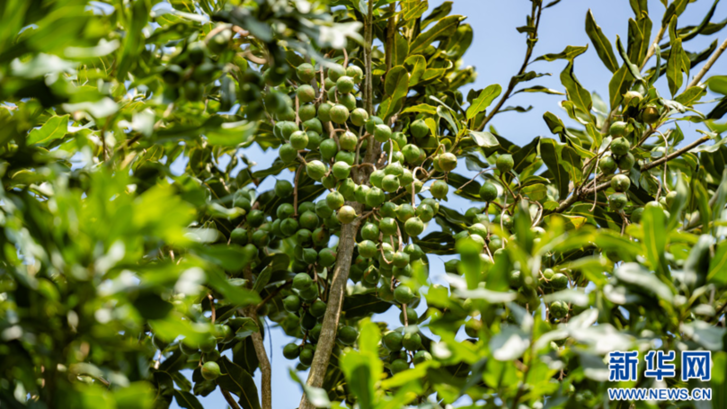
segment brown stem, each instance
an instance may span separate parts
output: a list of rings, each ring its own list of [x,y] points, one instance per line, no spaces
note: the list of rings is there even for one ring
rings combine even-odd
[[[521,75],[524,74],[530,61],[535,44],[537,41],[537,33],[543,6],[536,4],[538,2],[533,2],[531,15],[535,22],[534,30],[528,35],[527,48],[524,60],[522,65],[516,76],[512,77],[505,92],[495,107],[487,116],[483,122],[477,129],[481,132],[486,126],[499,111],[510,96],[518,82],[516,78]]]
[[[666,190],[667,176],[667,162],[664,165],[662,181],[659,183],[659,187],[656,194],[655,199],[657,201],[659,200],[662,189]],[[668,141],[665,135],[658,131],[656,132],[662,137],[665,144],[665,156],[668,155],[669,147]]]
[[[276,288],[267,295],[255,308],[256,311],[260,310],[263,306],[278,294],[286,287],[292,283],[292,280],[287,280],[285,283]]]
[[[694,78],[687,88],[692,87],[698,85],[701,80],[707,73],[715,63],[721,55],[727,48],[727,38],[719,47],[703,67],[700,71]]]
[[[303,171],[304,165],[301,164],[298,168],[295,176],[294,185],[294,216],[297,216],[298,206],[298,188],[300,175]]]
[[[647,63],[649,59],[653,56],[655,52],[656,46],[661,40],[666,32],[666,28],[669,22],[664,22],[661,27],[660,30],[657,34],[654,41],[650,46],[639,70],[643,70]]]
[[[658,160],[648,163],[641,168],[641,172],[648,170],[677,157],[690,150],[710,140],[709,136],[705,136],[692,143]],[[552,213],[561,213],[567,209],[581,198],[591,193],[596,193],[609,187],[610,185],[610,180],[593,188],[584,190],[581,194],[575,194],[575,193],[563,201]]]
[[[211,323],[214,324],[216,319],[216,309],[214,305],[214,297],[210,294],[207,295],[210,303],[211,313]]]
[[[328,295],[327,306],[322,325],[321,331],[307,381],[307,385],[315,387],[321,387],[327,370],[329,366],[330,358],[335,342],[347,282],[352,261],[356,234],[362,219],[358,217],[353,222],[342,226],[339,240],[337,260],[333,272]],[[372,46],[373,38],[373,0],[368,1],[368,14],[365,24],[365,43],[364,47],[365,73],[365,108],[369,114],[373,114]],[[373,136],[369,136],[365,159],[365,163],[372,163],[379,153],[380,147],[373,143]],[[312,405],[304,394],[300,401],[299,409],[314,409]],[[368,180],[370,170],[364,167],[357,175],[360,180]],[[358,215],[363,211],[361,204],[349,202]]]
[[[225,399],[229,405],[232,409],[241,409],[240,407],[234,399],[230,394],[230,392],[224,389],[220,389]]]
[[[332,277],[326,311],[323,320],[321,331],[307,381],[307,385],[315,387],[321,387],[327,370],[329,366],[330,357],[334,346],[347,282],[353,255],[356,234],[361,220],[358,218],[353,222],[342,226],[337,258]],[[314,408],[305,395],[301,399],[299,409],[310,409]],[[348,202],[359,214],[362,210],[360,204]]]
[[[272,378],[271,373],[271,366],[265,348],[262,336],[262,327],[256,332],[252,333],[251,337],[256,355],[258,359],[261,374],[262,409],[272,409],[271,396],[272,398],[271,383]],[[260,325],[257,310],[257,306],[251,306],[244,309],[245,315],[253,319],[256,325]],[[249,266],[243,272],[244,277],[252,284],[253,279],[252,272]]]
[[[660,165],[665,162],[677,157],[690,150],[710,140],[710,136],[705,136],[692,143],[666,156],[655,161],[649,163],[643,166],[641,170],[644,171]]]

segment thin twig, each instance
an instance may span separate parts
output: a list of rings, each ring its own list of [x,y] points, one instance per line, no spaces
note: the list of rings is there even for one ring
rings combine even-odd
[[[208,294],[207,297],[209,299],[211,311],[211,323],[214,324],[216,319],[216,309],[214,305],[214,297],[210,294]]]
[[[659,200],[662,189],[663,186],[666,191],[666,186],[667,180],[666,182],[667,176],[667,164],[665,161],[664,166],[663,177],[656,194],[655,199],[657,201]],[[666,156],[668,155],[669,145],[667,139],[664,135],[664,134],[658,131],[655,131],[663,138],[665,145],[665,150],[664,155]]]
[[[298,188],[300,175],[303,171],[304,165],[300,165],[297,170],[295,177],[294,184],[294,212],[293,216],[297,216],[298,212]]]
[[[479,132],[486,128],[485,127],[499,111],[510,96],[518,82],[516,78],[524,74],[530,61],[535,44],[537,41],[537,34],[543,7],[542,2],[532,2],[532,8],[531,15],[535,22],[534,30],[528,34],[527,49],[523,63],[517,74],[511,78],[507,89],[495,107],[491,111],[480,126],[478,128]]]
[[[279,286],[269,293],[255,308],[256,311],[258,311],[268,302],[278,294],[286,287],[292,283],[292,280],[287,280],[285,283]]]

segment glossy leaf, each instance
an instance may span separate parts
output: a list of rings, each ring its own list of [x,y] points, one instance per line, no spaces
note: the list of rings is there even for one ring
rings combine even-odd
[[[611,72],[614,72],[618,70],[619,66],[614,53],[611,43],[597,24],[591,10],[589,10],[586,15],[586,31],[598,54],[600,59]]]
[[[471,119],[481,112],[485,111],[489,105],[493,102],[493,100],[499,96],[502,90],[501,86],[497,84],[493,84],[483,89],[467,110],[467,120]]]

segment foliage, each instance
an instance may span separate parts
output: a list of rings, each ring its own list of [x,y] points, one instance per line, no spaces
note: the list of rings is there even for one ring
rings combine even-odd
[[[632,0],[627,39],[609,39],[589,11],[584,27],[598,56],[612,74],[607,101],[578,82],[574,62],[589,46],[574,46],[534,58],[540,20],[568,5],[534,0],[522,32],[528,41],[523,66],[505,86],[494,84],[464,95],[460,88],[474,81],[475,71],[461,63],[474,35],[465,17],[451,14],[451,1],[431,10],[426,0],[333,1],[277,0],[87,2],[83,0],[9,0],[0,5],[0,148],[2,269],[0,279],[0,403],[10,408],[126,408],[201,407],[197,398],[220,390],[232,408],[271,408],[271,372],[263,341],[265,320],[280,326],[291,340],[283,352],[300,369],[312,368],[306,383],[290,370],[305,392],[301,407],[418,408],[461,407],[607,407],[608,371],[603,357],[612,350],[713,350],[712,407],[725,407],[727,272],[727,173],[722,118],[727,111],[727,76],[703,78],[727,45],[687,52],[688,40],[721,31],[726,22],[713,22],[714,6],[698,27],[678,26],[688,1],[666,2],[663,21],[651,21],[646,1]],[[536,91],[558,96],[566,121],[551,111],[542,116],[554,138],[536,137],[523,147],[510,142],[490,124],[499,112],[529,110],[504,104]],[[529,71],[531,62],[565,60],[561,91],[528,84],[547,74]],[[429,258],[434,255],[456,256],[445,264],[449,287],[430,283]],[[245,154],[252,145],[279,153],[271,168],[258,170]],[[400,309],[401,326],[372,321],[373,314]],[[446,205],[453,194],[472,202],[464,215]],[[702,137],[684,135],[680,122],[700,123]],[[710,112],[699,112],[710,90],[721,97]],[[617,386],[652,387],[653,379],[641,378]],[[281,177],[270,192],[257,188],[267,177]],[[669,387],[705,387],[701,382],[673,380]],[[262,388],[257,391],[252,374],[262,371]],[[666,75],[668,91],[654,87]],[[465,394],[476,404],[460,405]],[[181,373],[193,368],[191,381]]]

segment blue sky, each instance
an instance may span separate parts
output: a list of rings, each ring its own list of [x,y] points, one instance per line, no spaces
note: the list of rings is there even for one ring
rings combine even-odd
[[[478,90],[496,82],[505,88],[511,76],[515,74],[522,64],[525,48],[525,35],[517,32],[515,27],[524,25],[531,3],[526,0],[454,0],[453,13],[467,16],[466,22],[472,25],[474,30],[474,42],[464,57],[464,64],[474,66],[478,74],[476,82],[465,89],[464,93],[471,87]],[[612,75],[601,63],[584,30],[586,12],[591,8],[597,22],[614,45],[617,34],[625,44],[627,33],[627,19],[633,16],[628,0],[563,0],[557,5],[544,11],[541,20],[539,40],[533,56],[562,51],[566,45],[589,46],[589,50],[575,60],[576,75],[585,88],[599,93],[605,100],[608,96],[608,83]],[[510,112],[499,115],[491,122],[500,134],[518,145],[524,145],[537,136],[549,136],[550,132],[542,119],[543,112],[550,111],[567,121],[567,115],[557,106],[563,96],[523,93],[511,98],[507,105],[533,106],[532,111],[523,114]],[[295,364],[282,356],[282,347],[291,340],[279,329],[272,328],[272,354],[273,382],[273,407],[284,409],[297,407],[301,393],[300,387],[289,379],[288,368]],[[548,62],[542,61],[531,65],[530,70],[553,73],[552,77],[544,77],[531,81],[527,85],[541,85],[563,91],[558,76],[565,66],[565,61]],[[712,0],[699,0],[690,5],[679,20],[679,27],[698,24],[712,4]],[[246,155],[259,163],[258,169],[265,169],[277,155],[274,151],[262,152],[257,148],[251,148]],[[658,30],[664,8],[659,0],[649,1],[650,14],[654,24],[653,38]],[[443,282],[443,263],[447,258],[430,257],[432,281]],[[218,390],[200,401],[209,408],[227,407]],[[685,49],[695,52],[705,49],[713,39],[701,36],[687,43]],[[697,138],[696,125],[684,125],[686,143]],[[391,312],[375,318],[398,325],[398,309],[395,313]],[[727,2],[722,2],[718,7],[713,20],[720,20],[727,16]],[[727,56],[712,68],[711,73],[727,73]],[[666,81],[663,77],[656,85],[663,97],[670,97]],[[465,200],[453,200],[447,205],[462,211],[468,206]],[[273,187],[274,179],[269,177],[260,188],[264,190]],[[432,8],[442,4],[442,0],[434,0],[429,3]],[[259,385],[260,376],[257,371],[255,378]],[[307,373],[300,373],[302,379],[307,378]],[[280,175],[288,180],[293,175]],[[423,302],[419,309],[423,311],[425,307]],[[721,41],[727,33],[723,31]]]

